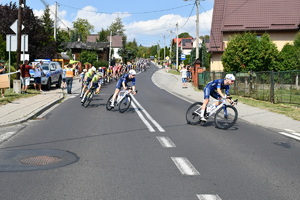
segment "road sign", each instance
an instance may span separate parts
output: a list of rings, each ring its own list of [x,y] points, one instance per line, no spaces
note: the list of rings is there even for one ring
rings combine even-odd
[[[17,51],[17,35],[9,34],[7,35],[6,36],[6,51]],[[21,37],[21,51],[28,51],[28,35],[24,34],[22,34]],[[25,46],[25,50],[24,48]]]
[[[186,60],[186,55],[185,54],[181,54],[181,60]]]
[[[18,31],[18,20],[16,20],[10,27],[14,32],[16,35]],[[21,28],[23,31],[24,27],[23,24]]]

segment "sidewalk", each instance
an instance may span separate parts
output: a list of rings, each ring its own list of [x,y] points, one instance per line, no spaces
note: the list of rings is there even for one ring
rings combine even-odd
[[[26,98],[22,98],[14,101],[5,105],[0,105],[0,127],[13,125],[21,123],[33,118],[37,116],[56,104],[57,103],[65,98],[65,96],[71,96],[66,94],[66,89],[62,90],[63,89],[52,89],[49,91],[45,91],[35,96]],[[80,84],[78,82],[78,78],[76,77],[73,82],[73,87],[72,92],[79,91]]]
[[[243,104],[239,102],[237,106],[238,111],[239,115],[239,119],[241,119],[253,124],[264,127],[272,129],[276,129],[280,131],[288,131],[284,129],[293,130],[290,132],[295,132],[300,133],[300,121],[294,120],[284,115],[275,113],[269,111],[254,107]],[[169,73],[167,73],[165,69],[160,69],[153,75],[152,80],[157,86],[191,103],[199,101],[203,101],[203,91],[196,90],[191,83],[188,83],[188,88],[182,88],[182,84],[180,75],[176,75]]]

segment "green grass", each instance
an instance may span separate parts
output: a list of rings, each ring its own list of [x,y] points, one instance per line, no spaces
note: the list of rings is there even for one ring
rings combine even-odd
[[[168,69],[168,73],[175,74],[176,75],[180,75],[180,72],[174,69],[170,69],[169,71]]]
[[[0,96],[0,106],[9,103],[13,102],[15,100],[22,98],[26,98],[34,96],[38,94],[40,94],[40,92],[38,91],[33,90],[29,89],[28,92],[28,94],[20,94],[14,93],[12,89],[10,90],[6,90],[4,96],[6,97],[2,98]]]
[[[251,106],[256,107],[263,109],[269,110],[269,111],[281,114],[283,114],[294,119],[295,120],[300,121],[300,107],[295,105],[285,104],[279,103],[281,104],[273,104],[269,102],[261,101],[250,98],[232,95],[234,99],[238,98],[241,103]]]

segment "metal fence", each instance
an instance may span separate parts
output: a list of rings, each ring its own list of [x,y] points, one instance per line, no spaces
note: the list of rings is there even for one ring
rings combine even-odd
[[[236,77],[235,83],[231,86],[230,93],[236,95],[253,98],[255,99],[272,102],[273,103],[283,103],[296,104],[300,105],[300,86],[299,81],[300,71],[283,71],[279,72],[267,71],[265,72],[258,72],[238,73],[232,72]],[[204,88],[207,83],[213,80],[217,79],[221,79],[225,77],[229,72],[204,72],[198,74],[199,83],[198,86],[200,89]]]

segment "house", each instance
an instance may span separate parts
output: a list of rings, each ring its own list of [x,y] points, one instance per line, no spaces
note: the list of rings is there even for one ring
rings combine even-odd
[[[210,67],[211,71],[223,71],[223,65],[222,67],[221,57],[231,36],[238,33],[247,32],[255,32],[258,36],[267,33],[270,35],[270,39],[277,45],[278,50],[281,50],[285,44],[293,42],[300,27],[300,0],[249,0],[214,0],[214,6],[212,22],[210,38],[210,45],[209,50],[211,54],[211,60]]]
[[[189,55],[190,55],[191,52],[193,48],[193,45],[194,39],[191,37],[187,38],[178,38],[178,48],[180,48],[182,52],[182,54]],[[177,38],[175,38],[172,40],[172,44],[175,45],[176,45]]]
[[[120,59],[120,60],[122,59],[121,56],[119,56],[118,52],[120,48],[124,47],[123,46],[122,41],[122,37],[124,36],[119,35],[115,35],[111,37],[111,46],[112,58],[114,57],[116,59]],[[97,40],[99,37],[99,35],[97,34],[92,34],[87,36],[87,42],[97,42]],[[107,39],[108,42],[110,42],[110,36],[108,36]]]
[[[92,50],[97,52],[98,56],[98,60],[103,60],[108,61],[109,49],[109,43],[107,42],[88,42],[88,41],[84,43],[84,42],[79,41],[77,42],[68,42],[64,43],[64,48],[67,49],[71,49],[72,54],[73,58],[71,59],[76,60],[80,60],[80,58],[79,54],[84,50]]]

